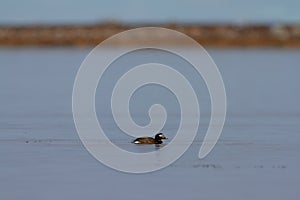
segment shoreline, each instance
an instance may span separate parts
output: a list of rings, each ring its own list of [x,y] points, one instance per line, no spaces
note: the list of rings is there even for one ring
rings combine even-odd
[[[126,25],[110,23],[102,23],[104,24],[86,25],[39,25],[17,26],[0,26],[0,46],[95,46],[109,37],[120,32],[134,28],[154,26],[166,28],[181,32],[191,37],[203,46],[220,47],[300,47],[300,25],[283,24],[271,25],[235,25],[229,24],[221,25],[217,24],[213,25],[197,24],[164,24]],[[133,44],[135,40],[131,41],[121,41],[116,45],[128,45]],[[152,42],[165,43],[163,37],[160,39]],[[176,38],[173,40],[168,40],[176,45]]]

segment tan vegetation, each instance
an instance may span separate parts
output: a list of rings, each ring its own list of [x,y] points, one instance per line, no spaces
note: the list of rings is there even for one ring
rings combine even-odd
[[[166,25],[159,24],[150,26],[158,26],[168,28],[179,31],[186,34],[204,46],[277,46],[300,47],[300,25],[225,25],[188,25],[170,24]],[[82,26],[73,25],[65,26],[21,26],[17,27],[9,26],[0,26],[0,45],[16,46],[25,45],[33,45],[39,46],[46,45],[50,46],[63,45],[72,45],[76,46],[91,45],[96,45],[107,38],[119,32],[138,27],[143,27],[143,25],[136,26],[132,25],[111,24],[105,24]],[[123,45],[129,42],[123,41]]]

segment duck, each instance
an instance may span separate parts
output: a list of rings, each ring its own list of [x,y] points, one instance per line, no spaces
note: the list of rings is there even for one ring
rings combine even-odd
[[[137,144],[161,144],[163,143],[162,139],[168,139],[163,133],[159,133],[157,134],[156,134],[154,138],[150,137],[144,137],[136,138],[136,139],[132,141],[132,143]]]

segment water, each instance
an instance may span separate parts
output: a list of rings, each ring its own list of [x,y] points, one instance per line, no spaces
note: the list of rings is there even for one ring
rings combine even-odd
[[[74,126],[71,109],[73,84],[78,68],[90,49],[56,48],[0,48],[0,199],[105,199],[152,199],[157,197],[168,199],[298,199],[300,180],[299,166],[300,136],[300,86],[299,82],[300,66],[299,49],[208,49],[219,68],[223,77],[227,93],[228,103],[228,114],[225,126],[219,142],[209,156],[202,160],[198,160],[197,156],[206,128],[209,117],[209,98],[203,82],[197,86],[198,96],[201,100],[201,128],[194,143],[182,157],[165,169],[152,173],[136,175],[118,172],[103,165],[97,161],[85,150],[78,137]],[[177,104],[172,95],[162,88],[153,88],[155,96],[144,97],[150,89],[145,88],[135,95],[135,99],[132,104],[136,122],[142,125],[148,122],[145,113],[152,102],[161,101],[171,113],[169,120],[164,129],[165,134],[172,138],[178,122]],[[130,137],[122,133],[113,123],[109,115],[101,115],[101,110],[107,114],[106,105],[101,103],[101,87],[97,96],[97,115],[112,135],[108,136],[118,145],[126,149],[139,152],[156,150],[154,146],[142,147],[131,146]],[[182,72],[189,73],[184,67]],[[134,104],[139,108],[134,110]]]

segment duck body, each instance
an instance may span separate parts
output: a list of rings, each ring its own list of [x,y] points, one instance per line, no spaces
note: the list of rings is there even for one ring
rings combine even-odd
[[[132,143],[137,144],[161,144],[163,143],[162,139],[168,139],[161,133],[157,133],[159,134],[156,134],[154,138],[150,137],[141,137],[136,139],[132,141]]]

